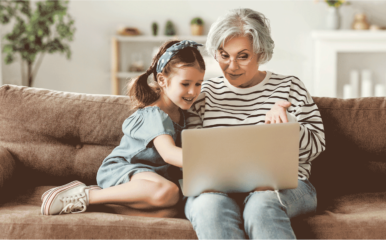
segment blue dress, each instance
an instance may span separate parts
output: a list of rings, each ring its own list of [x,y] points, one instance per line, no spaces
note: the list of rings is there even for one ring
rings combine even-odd
[[[122,128],[124,134],[119,145],[104,160],[97,173],[97,183],[102,188],[106,188],[129,182],[131,177],[136,173],[145,172],[154,172],[175,183],[179,186],[178,180],[182,178],[182,173],[180,168],[169,164],[164,161],[156,149],[152,140],[159,135],[167,134],[173,137],[176,146],[181,147],[181,131],[186,127],[186,121],[184,111],[180,110],[183,121],[183,126],[173,122],[169,116],[157,106],[151,106],[141,109],[139,109],[124,121]]]

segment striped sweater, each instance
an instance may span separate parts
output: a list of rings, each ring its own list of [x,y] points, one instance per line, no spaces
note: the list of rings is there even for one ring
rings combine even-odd
[[[255,86],[248,88],[237,88],[230,84],[227,79],[223,77],[213,78],[203,82],[201,92],[197,100],[188,111],[187,128],[205,128],[248,125],[265,124],[265,114],[273,107],[276,101],[284,100],[288,101],[292,104],[287,110],[287,114],[289,121],[296,121],[300,123],[299,164],[298,178],[301,179],[309,178],[311,169],[311,161],[317,157],[325,148],[325,138],[323,125],[319,110],[302,82],[296,77],[279,75],[267,71],[265,79]]]

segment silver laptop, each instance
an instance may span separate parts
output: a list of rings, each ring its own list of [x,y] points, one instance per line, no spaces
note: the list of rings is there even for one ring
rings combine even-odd
[[[298,183],[299,136],[299,123],[266,124],[249,126],[226,127],[201,129],[190,129],[182,131],[183,167],[183,180],[181,183],[184,196],[196,196],[205,191],[219,191],[228,193],[243,192],[247,192],[251,191],[257,187],[272,187],[274,190],[296,188]]]

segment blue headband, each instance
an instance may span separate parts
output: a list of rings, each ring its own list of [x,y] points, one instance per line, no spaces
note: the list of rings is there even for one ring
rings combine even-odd
[[[175,55],[181,50],[188,47],[193,47],[197,49],[198,49],[198,46],[204,46],[201,44],[199,44],[193,41],[188,40],[184,40],[182,41],[177,43],[168,48],[164,54],[162,55],[158,61],[157,66],[157,70],[156,68],[157,73],[161,73],[163,69],[173,56]]]

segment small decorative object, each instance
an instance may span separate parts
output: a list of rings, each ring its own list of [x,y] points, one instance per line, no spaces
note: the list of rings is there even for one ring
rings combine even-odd
[[[197,17],[191,20],[191,31],[192,35],[202,35],[203,33],[203,28],[204,22],[201,18]]]
[[[152,25],[152,32],[153,36],[157,36],[158,32],[158,24],[155,22],[153,22]]]
[[[118,34],[120,35],[129,36],[133,36],[140,35],[140,31],[136,28],[130,27],[120,26],[117,31]]]
[[[351,97],[353,98],[357,98],[359,95],[359,72],[356,70],[352,70],[350,73],[350,83],[352,92],[351,93]]]
[[[385,86],[382,84],[376,84],[375,87],[375,97],[385,97]]]
[[[165,28],[165,35],[168,36],[174,36],[176,33],[173,23],[169,20],[170,21],[167,21]]]
[[[341,20],[340,14],[339,12],[339,8],[335,7],[329,7],[327,16],[326,17],[326,28],[330,30],[336,30],[340,28]]]
[[[370,70],[362,70],[361,78],[362,82],[361,87],[361,97],[371,97],[372,95],[372,85],[371,74]]]
[[[326,28],[332,30],[336,30],[340,28],[341,20],[340,14],[339,11],[339,7],[344,4],[348,4],[349,3],[345,1],[347,0],[324,0],[328,5],[329,6],[328,13],[326,17]],[[315,0],[317,1],[319,0]]]
[[[131,63],[129,67],[129,71],[132,72],[140,72],[144,71],[144,64],[141,53],[133,53],[131,56]]]
[[[369,30],[375,31],[382,30],[382,27],[378,25],[373,24],[371,25],[370,26]]]
[[[345,99],[352,98],[351,94],[352,92],[352,86],[349,84],[345,84],[343,87],[343,98]]]
[[[352,29],[357,30],[365,30],[369,29],[370,26],[366,19],[366,15],[363,13],[359,13],[355,14],[353,23],[352,24]]]

